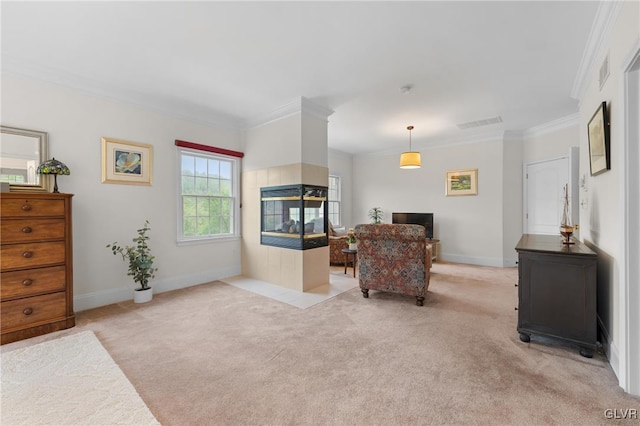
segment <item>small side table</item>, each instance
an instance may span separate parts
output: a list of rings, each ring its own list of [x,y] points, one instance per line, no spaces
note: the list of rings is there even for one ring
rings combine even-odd
[[[357,250],[351,250],[347,248],[346,249],[342,249],[342,253],[344,253],[345,261],[344,259],[345,273],[346,275],[347,271],[347,267],[349,259],[349,256],[352,255],[353,277],[355,278],[356,274],[357,252]]]
[[[440,248],[440,240],[438,239],[427,239],[426,241],[427,245],[431,247],[432,262],[437,262],[439,254]]]

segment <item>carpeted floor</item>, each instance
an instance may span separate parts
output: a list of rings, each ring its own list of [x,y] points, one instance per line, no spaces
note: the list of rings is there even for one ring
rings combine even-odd
[[[374,292],[365,300],[357,287],[305,310],[219,282],[156,295],[152,304],[138,305],[127,302],[77,314],[78,327],[54,335],[92,329],[134,386],[157,419],[164,425],[293,425],[546,424],[608,424],[605,409],[640,408],[640,399],[625,394],[617,385],[617,379],[601,353],[590,359],[581,357],[576,349],[533,338],[529,344],[521,343],[516,332],[517,270],[439,263],[433,265],[431,285],[423,307],[416,306],[412,297]],[[35,342],[55,337],[48,335],[30,340]],[[17,342],[6,346],[32,344],[28,342]]]
[[[98,425],[158,425],[158,423],[130,383],[91,331],[85,331],[2,353],[2,387],[0,420],[3,425],[73,425],[77,424]]]

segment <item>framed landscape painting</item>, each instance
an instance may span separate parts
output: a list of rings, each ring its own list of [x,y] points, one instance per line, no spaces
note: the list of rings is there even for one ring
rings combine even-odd
[[[102,183],[126,184],[143,185],[151,185],[152,175],[152,145],[107,138],[102,138]]]
[[[607,114],[606,102],[602,102],[590,120],[588,124],[589,154],[591,176],[594,176],[610,169],[610,143],[609,126]]]
[[[446,171],[446,196],[471,195],[477,195],[478,181],[478,169],[463,169],[461,170]]]

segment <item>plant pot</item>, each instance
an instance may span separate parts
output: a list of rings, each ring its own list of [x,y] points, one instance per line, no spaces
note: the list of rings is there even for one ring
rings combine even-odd
[[[134,292],[134,303],[145,303],[151,301],[153,297],[153,291],[151,287],[144,289],[135,289]]]
[[[350,251],[351,250],[357,250],[357,243],[349,243],[348,247]]]

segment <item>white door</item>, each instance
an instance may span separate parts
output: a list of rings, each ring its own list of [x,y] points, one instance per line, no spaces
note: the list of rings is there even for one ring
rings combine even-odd
[[[526,166],[526,189],[525,232],[531,234],[546,234],[559,235],[559,227],[562,215],[564,196],[564,187],[569,181],[569,160],[566,156],[557,159],[528,164]]]

